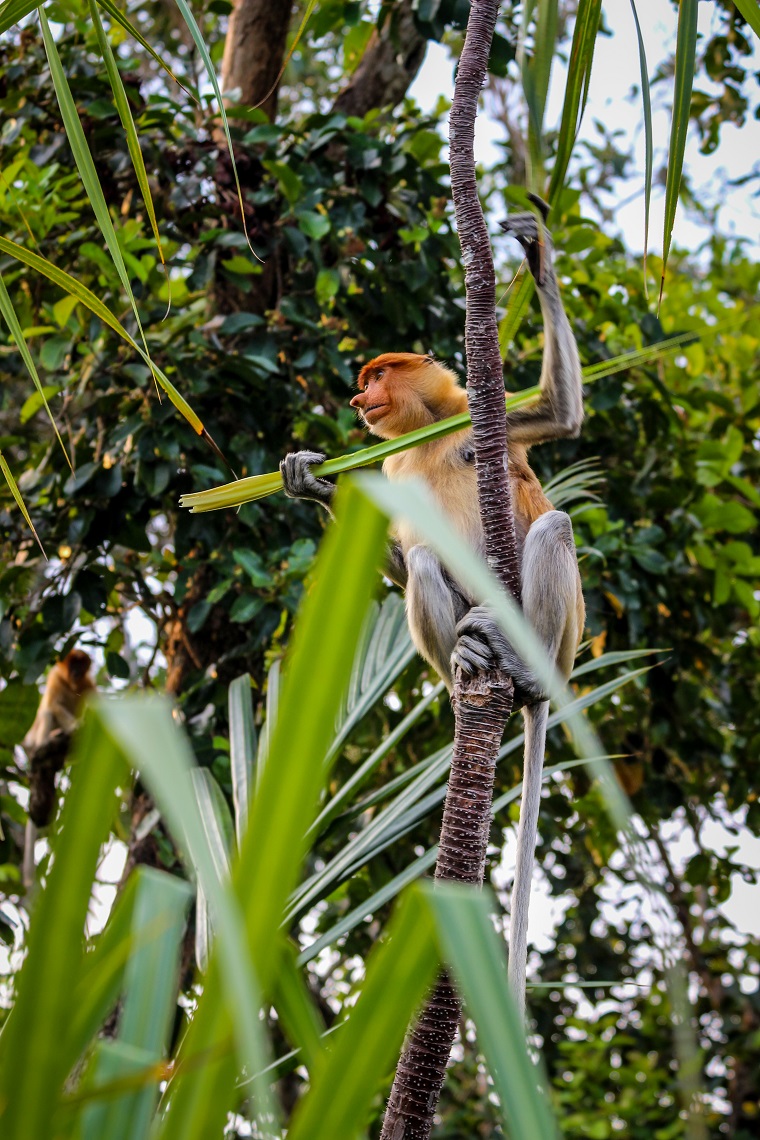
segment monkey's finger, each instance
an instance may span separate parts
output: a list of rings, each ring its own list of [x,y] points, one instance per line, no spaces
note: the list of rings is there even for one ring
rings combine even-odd
[[[490,669],[493,664],[493,658],[487,645],[478,638],[465,634],[460,637],[452,654],[452,664],[460,667],[465,674],[470,675]]]

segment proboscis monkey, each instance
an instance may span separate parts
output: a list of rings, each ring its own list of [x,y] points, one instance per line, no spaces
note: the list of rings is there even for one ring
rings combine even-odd
[[[34,883],[34,847],[37,835],[37,827],[46,825],[49,821],[55,804],[55,775],[64,763],[70,737],[77,725],[83,700],[96,689],[90,675],[91,658],[84,650],[72,649],[65,658],[54,665],[47,678],[42,698],[33,722],[22,743],[30,761],[30,788],[29,817],[27,821],[23,865],[23,881],[28,891]]]
[[[551,237],[531,213],[508,218],[501,226],[523,246],[537,289],[546,330],[538,405],[508,413],[509,471],[521,571],[522,607],[561,676],[568,678],[584,626],[585,610],[571,522],[567,514],[553,510],[527,460],[527,448],[545,441],[579,435],[583,417],[581,369],[576,343],[562,304],[555,271]],[[522,706],[525,723],[525,769],[511,912],[509,970],[511,987],[521,1009],[524,1005],[528,908],[536,839],[548,710],[546,695],[488,612],[451,578],[431,549],[418,541],[409,524],[399,524],[389,552],[388,576],[405,590],[409,626],[415,645],[451,688],[456,665],[469,675],[496,664],[514,680],[516,708]],[[389,352],[370,361],[358,375],[359,392],[350,402],[371,432],[386,440],[467,410],[467,396],[453,372],[429,356]],[[477,494],[474,444],[469,429],[386,458],[383,469],[389,480],[423,479],[456,529],[479,553],[485,553]],[[314,499],[330,509],[335,486],[313,475],[310,468],[324,459],[320,454],[304,451],[286,457],[280,465],[287,496]]]

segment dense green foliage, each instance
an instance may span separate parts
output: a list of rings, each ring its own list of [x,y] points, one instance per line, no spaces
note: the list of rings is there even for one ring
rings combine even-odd
[[[566,190],[555,235],[566,303],[586,365],[691,329],[700,340],[656,362],[589,383],[583,438],[539,451],[533,458],[542,478],[581,458],[599,457],[604,479],[596,503],[584,496],[575,512],[591,642],[581,663],[604,651],[665,650],[650,671],[589,712],[631,797],[682,929],[684,958],[694,980],[709,1136],[752,1136],[758,1119],[759,945],[734,929],[724,910],[737,875],[752,880],[741,849],[715,841],[715,819],[736,836],[760,832],[758,682],[758,413],[760,409],[760,342],[754,313],[760,270],[740,249],[713,235],[699,262],[673,254],[660,319],[644,294],[641,265],[594,221],[587,197]],[[299,60],[280,122],[240,111],[232,120],[253,258],[241,230],[229,159],[206,112],[158,82],[140,57],[120,61],[151,182],[171,284],[161,268],[113,103],[84,21],[61,37],[60,50],[119,235],[152,355],[193,406],[239,475],[270,471],[287,449],[304,445],[336,455],[364,442],[346,405],[358,365],[379,351],[431,349],[462,371],[463,288],[449,201],[441,116],[424,121],[410,104],[390,118],[345,119],[324,108],[329,68],[318,50],[314,105],[298,89]],[[11,340],[0,349],[0,446],[17,478],[50,561],[44,560],[6,489],[0,502],[0,760],[5,770],[0,869],[9,898],[19,895],[23,774],[12,753],[34,715],[39,677],[73,643],[97,649],[100,685],[168,688],[180,703],[196,757],[231,795],[227,689],[232,677],[251,673],[259,723],[274,686],[266,672],[282,655],[324,525],[315,508],[277,498],[206,516],[179,512],[178,495],[228,479],[223,466],[167,401],[160,402],[146,366],[83,308],[6,256],[0,265],[74,466],[70,473]],[[635,885],[615,876],[618,842],[591,777],[576,769],[549,787],[542,808],[540,862],[547,890],[565,904],[555,939],[535,967],[542,982],[639,979],[643,988],[535,990],[530,1001],[566,1136],[678,1136],[687,1134],[678,1110],[671,1003]],[[136,328],[76,172],[55,103],[40,38],[32,26],[0,48],[1,143],[0,229],[87,284],[136,335]],[[390,881],[435,840],[440,818],[433,803],[408,832],[342,877],[307,926],[320,934]],[[362,719],[337,758],[329,791],[335,791],[426,692],[427,673],[416,659],[392,681],[393,696]],[[502,1135],[471,1040],[447,1084],[440,1136]],[[331,1020],[356,985],[388,907],[356,926],[310,981]],[[450,741],[453,720],[445,699],[436,699],[361,790],[368,796]],[[515,391],[538,381],[542,323],[534,307],[507,359],[506,385]],[[307,855],[307,875],[335,856],[377,811],[356,796],[353,811],[315,839]],[[731,94],[742,46],[735,28],[710,41],[706,72]],[[490,215],[503,209],[510,157],[485,180]],[[740,113],[695,102],[707,138]],[[609,154],[578,174],[576,186],[607,177],[616,160]],[[493,868],[498,868],[513,805],[493,826]],[[520,779],[516,751],[499,768],[497,796]],[[550,764],[572,755],[561,728],[550,736]],[[153,858],[172,859],[161,824],[153,823]],[[11,911],[0,909],[0,935],[12,944]],[[505,289],[514,267],[496,245]],[[284,1098],[293,1098],[301,1082],[290,1075]],[[125,811],[117,831],[130,838]]]

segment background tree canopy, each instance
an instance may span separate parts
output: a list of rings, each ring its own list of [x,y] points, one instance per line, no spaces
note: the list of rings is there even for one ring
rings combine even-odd
[[[227,38],[228,2],[192,6],[214,63],[225,68],[228,89],[239,88],[240,53],[254,43],[240,100],[227,108],[251,249],[243,233],[232,166],[196,47],[173,5],[149,3],[129,17],[187,89],[172,83],[150,55],[114,23],[110,30],[146,168],[168,270],[164,272],[86,3],[50,4],[48,17],[112,218],[152,358],[193,407],[239,476],[273,471],[284,452],[303,445],[335,456],[365,445],[348,402],[358,367],[380,351],[433,351],[463,374],[464,287],[448,186],[445,105],[425,116],[406,94],[431,40],[443,40],[456,54],[468,13],[466,0],[373,5],[327,0],[316,7],[272,92],[305,6],[278,5],[278,27],[260,27],[264,6],[248,0],[248,40]],[[672,251],[660,315],[640,265],[598,205],[600,188],[631,194],[625,146],[610,137],[577,155],[552,223],[566,305],[586,367],[691,331],[682,346],[589,381],[583,437],[534,453],[542,480],[578,461],[595,461],[600,480],[568,500],[581,550],[589,635],[579,665],[605,658],[603,678],[580,672],[577,693],[610,682],[589,713],[629,795],[674,911],[696,1011],[707,1136],[753,1137],[760,1114],[760,941],[730,919],[732,892],[756,879],[751,840],[760,834],[758,447],[760,358],[756,303],[760,270],[741,242],[708,228],[700,253]],[[228,685],[243,673],[251,676],[257,725],[277,698],[278,669],[325,523],[315,507],[278,497],[207,515],[179,511],[179,496],[229,479],[221,462],[157,390],[147,365],[80,302],[3,252],[0,270],[73,465],[70,471],[11,335],[0,343],[0,443],[49,558],[44,558],[6,486],[0,494],[0,807],[2,811],[0,935],[10,949],[24,944],[20,863],[28,777],[14,751],[33,718],[44,670],[75,643],[95,653],[100,687],[165,689],[176,699],[198,762],[231,798]],[[617,986],[535,988],[529,999],[565,1136],[686,1136],[674,1081],[672,1015],[646,912],[618,859],[618,839],[587,770],[576,767],[548,784],[541,814],[540,879],[557,921],[534,949],[531,973],[544,984],[578,979]],[[139,340],[137,324],[80,178],[57,104],[37,17],[6,33],[0,46],[0,234],[41,255],[91,289]],[[380,676],[380,691],[341,739],[329,793],[334,795],[421,700],[424,706],[310,848],[306,875],[318,875],[378,818],[381,803],[452,739],[452,712],[424,663],[405,649],[382,687],[383,652],[404,627],[399,603],[382,609],[388,641],[376,645],[355,698]],[[386,886],[437,840],[439,801],[432,798],[304,898],[293,914],[292,934],[303,948]],[[732,4],[721,1],[699,43],[692,113],[703,148],[717,146],[724,125],[758,113],[748,26]],[[442,1104],[441,1138],[504,1135],[473,1035],[466,1025]],[[329,1024],[351,1000],[390,905],[386,901],[315,958],[307,977]],[[128,862],[174,868],[177,856],[150,798],[139,784],[112,833],[128,847]],[[492,230],[524,179],[523,111],[503,100],[508,136],[501,161],[480,174]],[[506,354],[504,379],[512,392],[538,382],[543,328],[534,302]],[[492,55],[492,95],[514,83],[520,11],[506,5]],[[516,805],[499,813],[492,831],[492,881],[504,892]],[[497,797],[519,781],[519,750],[498,767]],[[497,238],[494,251],[505,292],[518,263]],[[550,732],[548,764],[572,758],[560,726]],[[629,650],[659,650],[621,686]],[[302,1085],[298,1070],[283,1078],[283,1097],[292,1104]],[[183,982],[190,985],[191,930]],[[573,31],[562,14],[560,46]],[[558,135],[546,134],[549,165]]]

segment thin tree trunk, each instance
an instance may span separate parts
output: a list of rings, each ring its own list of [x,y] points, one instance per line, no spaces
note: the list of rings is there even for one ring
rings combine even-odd
[[[474,125],[500,0],[473,0],[457,77],[450,121],[451,180],[460,243],[465,267],[467,386],[474,433],[479,503],[488,562],[506,588],[519,598],[519,570],[508,474],[504,387],[495,310],[495,277],[490,242],[477,192],[474,157]],[[445,803],[436,879],[483,884],[496,757],[513,699],[512,679],[500,673],[483,674],[465,681],[457,672],[453,696],[456,724],[453,761]],[[446,975],[442,975],[409,1037],[395,1075],[380,1140],[428,1140],[460,1012],[460,1003]]]
[[[259,104],[270,119],[274,119],[277,104],[278,76],[283,63],[293,0],[236,0],[229,22],[222,63],[222,89],[225,93],[236,89],[240,91],[239,103],[254,107]]]

